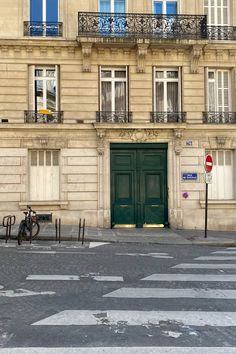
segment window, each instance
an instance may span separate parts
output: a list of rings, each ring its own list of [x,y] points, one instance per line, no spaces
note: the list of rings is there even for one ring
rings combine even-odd
[[[229,70],[214,70],[208,69],[207,76],[208,74],[208,111],[213,112],[229,112],[231,107],[230,96],[230,74]]]
[[[204,0],[204,12],[207,16],[208,20],[208,24],[211,26],[225,26],[229,25],[229,17],[228,0]]]
[[[230,200],[234,198],[234,175],[233,170],[234,166],[233,161],[233,152],[230,150],[215,150],[211,151],[206,151],[206,154],[211,154],[213,158],[213,162],[214,166],[212,170],[212,183],[208,185],[209,191],[209,199],[217,200],[222,199]]]
[[[58,32],[59,28],[58,26],[59,12],[59,0],[30,0],[30,20],[32,24],[31,29],[31,36],[58,36]],[[42,25],[43,22],[48,24],[45,26]]]
[[[47,110],[53,112],[58,110],[58,106],[57,73],[57,67],[53,66],[54,67],[34,67],[34,90],[35,94],[34,101],[34,111]]]
[[[100,12],[109,13],[109,12],[114,13],[125,13],[125,0],[100,0],[100,4],[99,9]]]
[[[100,90],[101,94],[100,103],[100,111],[105,112],[114,111],[119,112],[123,112],[127,111],[127,68],[118,68],[114,69],[108,68],[101,68],[100,75]]]
[[[126,28],[126,17],[123,15],[126,11],[126,4],[125,0],[100,0],[99,12],[104,13],[100,18],[99,25],[100,31],[102,35],[110,35],[121,36],[125,34]],[[114,13],[114,16],[110,15],[105,15],[105,13]],[[117,15],[117,14],[121,14],[122,15]]]
[[[177,14],[178,5],[177,1],[169,0],[164,0],[162,1],[154,1],[153,6],[154,14],[158,14],[159,15],[164,14],[169,15],[173,15]]]
[[[154,110],[158,112],[177,112],[181,110],[180,93],[180,70],[171,68],[163,70],[164,69],[155,68],[154,73]]]
[[[35,201],[46,201],[59,200],[59,150],[31,150],[30,153],[30,200]]]

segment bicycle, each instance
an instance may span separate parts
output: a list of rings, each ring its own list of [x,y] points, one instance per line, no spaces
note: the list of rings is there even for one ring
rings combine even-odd
[[[33,209],[32,211],[31,205],[26,207],[30,210],[22,212],[26,215],[25,216],[24,219],[22,219],[19,226],[17,239],[18,241],[18,245],[21,245],[23,239],[27,241],[31,241],[31,239],[35,239],[37,236],[40,230],[40,226],[38,222],[36,213]],[[32,234],[31,232],[32,229]]]

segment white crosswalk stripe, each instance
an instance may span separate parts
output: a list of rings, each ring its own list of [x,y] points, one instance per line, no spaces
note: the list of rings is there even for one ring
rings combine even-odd
[[[173,274],[167,273],[169,274],[154,274],[145,278],[144,278],[140,280],[147,281],[158,281],[177,282],[177,281],[184,282],[236,282],[236,276],[234,275],[225,275],[227,274],[222,275],[218,275],[198,274]]]
[[[182,263],[184,264],[179,264],[175,266],[171,267],[177,269],[179,268],[182,269],[236,269],[236,264],[211,264],[205,263],[207,264],[197,263]]]
[[[186,298],[209,299],[222,299],[226,300],[231,299],[236,300],[236,290],[231,290],[209,289],[180,289],[158,288],[121,288],[105,295],[102,297],[123,298],[182,298]]]
[[[175,354],[236,354],[236,348],[232,347],[173,347],[101,347],[79,348],[75,347],[53,348],[36,347],[32,348],[8,348],[0,349],[0,354],[112,354]]]
[[[55,275],[31,275],[27,276],[26,280],[41,281],[78,281],[82,279],[92,279],[96,281],[100,281],[117,282],[122,282],[124,281],[123,276],[103,276],[91,274],[83,275],[80,276],[76,275],[57,275],[53,274]]]
[[[203,256],[195,258],[194,260],[207,260],[211,261],[212,260],[223,261],[230,260],[228,261],[234,260],[234,261],[236,260],[236,256],[232,256],[230,255],[228,256]]]
[[[228,250],[226,251],[217,251],[210,253],[213,254],[221,254],[232,255],[230,254],[235,255],[236,255],[236,251],[232,251]]]
[[[116,325],[121,322],[125,323],[125,326],[138,326],[136,325],[144,326],[148,324],[151,325],[157,325],[164,321],[173,321],[178,322],[180,326],[188,325],[189,326],[214,326],[223,327],[236,326],[236,313],[227,312],[191,311],[142,311],[96,310],[66,310],[34,323],[31,325],[38,326],[46,326],[50,325],[65,326],[73,325],[82,326],[88,326],[103,325],[107,326]]]

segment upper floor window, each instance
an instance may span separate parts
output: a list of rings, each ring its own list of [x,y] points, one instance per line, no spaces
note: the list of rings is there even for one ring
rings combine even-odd
[[[208,74],[208,111],[217,112],[229,112],[231,108],[230,93],[230,71],[228,70],[220,70],[208,69],[207,76]]]
[[[177,112],[181,110],[180,83],[180,69],[176,68],[163,69],[155,68],[154,73],[154,83],[155,81],[154,90],[154,110],[160,112]]]
[[[229,0],[204,0],[204,9],[205,15],[207,15],[208,20],[208,24],[214,26],[228,26],[229,24]]]
[[[100,0],[100,4],[99,9],[100,12],[109,13],[107,12],[116,13],[123,13],[127,12],[125,10],[126,4],[125,0]]]
[[[118,68],[114,69],[110,68],[101,68],[100,77],[101,75],[100,85],[101,85],[100,89],[101,93],[100,102],[100,110],[104,112],[114,111],[119,112],[125,112],[127,109],[127,68]]]
[[[52,112],[57,111],[58,102],[57,77],[57,69],[54,65],[53,67],[35,67],[34,74],[35,102],[35,111],[48,110]]]
[[[154,9],[154,14],[160,14],[158,15],[164,14],[169,15],[173,15],[177,14],[178,10],[178,5],[177,1],[169,0],[163,0],[161,1],[154,1],[153,5]]]
[[[30,0],[30,21],[32,25],[31,30],[30,36],[58,36],[59,26],[58,28],[59,14],[59,0]],[[46,25],[41,25],[44,23]]]

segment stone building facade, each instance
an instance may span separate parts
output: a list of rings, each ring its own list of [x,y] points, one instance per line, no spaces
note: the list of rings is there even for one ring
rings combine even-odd
[[[86,225],[104,227],[153,227],[165,225],[182,229],[202,229],[204,225],[205,187],[204,159],[206,154],[212,154],[214,162],[212,182],[209,186],[209,228],[217,230],[236,230],[236,180],[235,176],[236,160],[236,3],[232,0],[85,0],[0,0],[0,217],[13,212],[20,221],[23,209],[29,204],[40,213],[52,212],[54,217],[61,217],[63,223],[76,223],[79,217],[86,218]]]

